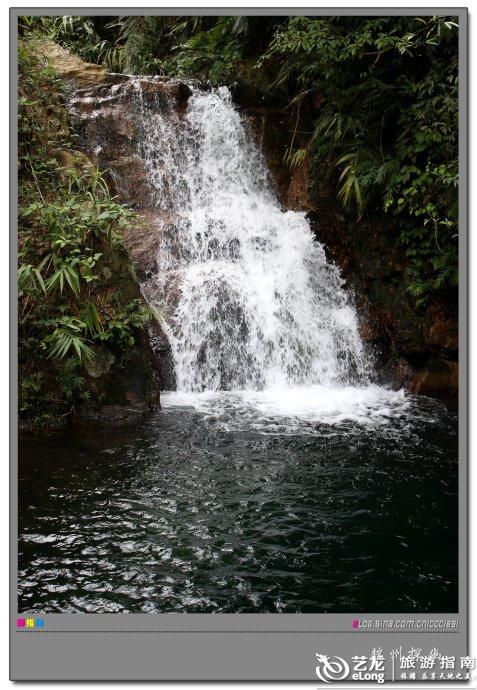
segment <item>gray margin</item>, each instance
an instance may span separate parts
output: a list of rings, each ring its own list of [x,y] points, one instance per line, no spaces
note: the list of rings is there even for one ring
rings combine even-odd
[[[354,655],[369,655],[374,647],[381,646],[386,656],[396,647],[421,647],[425,651],[435,646],[444,653],[459,657],[468,653],[469,636],[468,623],[468,430],[469,393],[468,388],[468,256],[469,242],[468,219],[468,8],[408,8],[267,8],[115,8],[85,7],[48,8],[10,7],[10,365],[10,676],[12,680],[239,680],[318,681],[315,674],[316,652],[349,659]],[[45,631],[17,632],[17,481],[18,441],[17,422],[17,288],[16,277],[17,255],[17,44],[16,19],[21,14],[34,15],[247,15],[251,16],[290,15],[408,16],[451,15],[459,17],[459,176],[459,479],[459,613],[453,614],[132,614],[75,614],[45,615]],[[458,631],[451,632],[410,630],[377,632],[358,632],[351,629],[354,618],[380,620],[394,619],[416,620],[459,619]],[[390,682],[390,671],[387,667],[386,682]]]

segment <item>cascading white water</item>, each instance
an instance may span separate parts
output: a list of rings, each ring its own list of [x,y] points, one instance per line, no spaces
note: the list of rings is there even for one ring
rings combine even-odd
[[[159,205],[166,206],[177,215],[159,252],[157,276],[147,288],[148,298],[161,309],[174,280],[180,292],[177,308],[167,324],[174,354],[178,390],[198,392],[205,390],[257,390],[313,385],[333,386],[368,383],[369,366],[359,335],[356,313],[342,287],[343,282],[336,267],[327,262],[322,245],[315,241],[304,213],[282,210],[269,182],[263,158],[243,124],[226,88],[215,91],[194,91],[189,100],[187,112],[181,120],[164,121],[158,113],[149,123],[144,153],[149,165]]]
[[[145,78],[132,78],[127,87],[133,90],[141,134],[138,153],[148,171],[152,199],[157,208],[157,231],[160,237],[156,274],[143,283],[144,296],[161,313],[173,354],[178,391],[162,397],[166,405],[191,404],[202,411],[219,416],[232,408],[253,426],[257,415],[336,423],[347,420],[380,422],[401,414],[409,403],[402,391],[397,393],[372,383],[372,366],[360,338],[356,311],[345,290],[338,269],[326,259],[323,246],[315,240],[304,213],[282,210],[269,179],[265,160],[233,104],[227,87],[206,91],[193,87],[184,113],[157,102],[155,108],[144,89]]]

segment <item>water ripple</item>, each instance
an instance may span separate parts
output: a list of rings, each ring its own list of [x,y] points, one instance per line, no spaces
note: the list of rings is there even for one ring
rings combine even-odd
[[[236,428],[223,431],[212,417],[197,410],[172,407],[137,429],[59,434],[49,439],[22,438],[20,446],[19,610],[54,612],[196,612],[455,611],[457,606],[457,445],[455,416],[430,401],[412,402],[416,413],[395,424],[400,434],[356,424],[331,434],[317,424],[314,433],[273,434]]]

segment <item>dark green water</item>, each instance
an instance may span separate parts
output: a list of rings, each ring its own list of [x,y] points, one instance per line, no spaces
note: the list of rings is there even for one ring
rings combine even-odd
[[[19,524],[19,611],[62,612],[453,612],[457,610],[457,441],[455,416],[436,404],[423,400],[414,403],[405,420],[395,420],[384,429],[368,429],[349,423],[337,427],[315,424],[314,428],[291,433],[225,429],[221,422],[190,409],[170,408],[134,428],[64,432],[45,438],[26,436],[20,441]]]

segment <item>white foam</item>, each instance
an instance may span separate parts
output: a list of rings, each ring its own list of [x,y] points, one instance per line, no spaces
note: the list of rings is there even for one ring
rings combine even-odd
[[[161,399],[164,408],[181,408],[194,410],[208,416],[227,422],[230,428],[250,428],[267,430],[275,423],[290,431],[323,425],[337,426],[351,423],[368,427],[381,427],[387,425],[392,421],[406,418],[411,406],[411,400],[402,390],[394,391],[374,384],[362,387],[348,386],[330,388],[322,386],[280,389],[269,389],[261,391],[205,391],[200,393],[175,391],[163,393]]]

